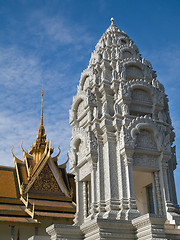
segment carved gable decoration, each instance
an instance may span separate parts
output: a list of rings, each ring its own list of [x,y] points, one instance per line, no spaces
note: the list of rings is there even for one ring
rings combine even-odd
[[[146,130],[141,130],[139,134],[137,135],[136,142],[136,148],[145,149],[150,149],[157,150],[157,146],[153,135],[152,133]]]
[[[36,191],[51,192],[58,193],[62,192],[52,172],[48,164],[47,163],[43,169],[40,174],[35,181],[31,189]]]

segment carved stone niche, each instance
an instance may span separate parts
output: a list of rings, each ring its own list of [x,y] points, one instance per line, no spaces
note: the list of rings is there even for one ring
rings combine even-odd
[[[153,132],[148,129],[140,129],[139,132],[136,137],[136,144],[134,153],[133,157],[134,161],[134,166],[142,167],[145,168],[149,168],[158,170],[159,169],[159,165],[158,161],[159,153],[157,146],[156,140],[154,136]]]
[[[137,134],[136,141],[136,149],[146,149],[150,150],[157,151],[157,146],[152,132],[146,129],[140,129],[139,134]]]
[[[153,102],[151,94],[146,89],[142,88],[138,87],[132,89],[131,94],[130,115],[141,116],[147,115],[151,116],[152,114],[152,110]]]
[[[129,50],[125,49],[123,50],[122,53],[122,59],[131,58],[133,55],[129,48],[127,49]]]
[[[130,64],[126,66],[126,80],[141,79],[145,78],[144,77],[143,71],[138,65],[134,64]]]

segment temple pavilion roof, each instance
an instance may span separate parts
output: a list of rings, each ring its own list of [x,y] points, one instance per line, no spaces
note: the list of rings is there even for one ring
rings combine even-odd
[[[42,93],[41,119],[36,141],[29,151],[29,153],[26,152],[21,143],[21,148],[23,152],[23,161],[17,158],[12,151],[15,167],[0,166],[0,222],[17,222],[27,224],[39,224],[44,219],[55,220],[62,223],[63,221],[71,223],[74,217],[76,205],[75,202],[75,189],[74,176],[66,172],[66,167],[68,160],[65,163],[58,165],[58,157],[60,153],[60,147],[59,152],[56,156],[52,156],[54,150],[46,137],[45,130],[43,123],[43,90]]]

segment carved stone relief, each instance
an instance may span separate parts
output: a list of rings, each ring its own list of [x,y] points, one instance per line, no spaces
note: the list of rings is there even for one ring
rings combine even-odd
[[[147,131],[148,130],[140,130],[140,132],[137,136],[136,141],[136,148],[149,149],[153,150],[157,150],[157,146],[153,135],[152,133]]]
[[[141,79],[144,78],[143,72],[139,67],[135,66],[131,65],[133,66],[127,66],[126,71],[127,80],[128,79],[133,79],[137,78]]]
[[[81,115],[84,110],[84,105],[85,105],[83,100],[82,99],[77,108],[77,118]]]
[[[159,164],[157,156],[151,155],[146,154],[134,153],[133,157],[134,163],[135,166],[144,167],[146,168],[159,169]]]
[[[132,102],[135,101],[139,101],[137,102],[152,104],[152,100],[150,94],[146,91],[142,89],[133,89],[131,97],[132,97]]]

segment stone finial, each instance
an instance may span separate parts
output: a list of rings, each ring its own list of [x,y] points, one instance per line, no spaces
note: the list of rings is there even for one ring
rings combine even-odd
[[[114,25],[114,18],[112,16],[111,21],[111,25]]]

